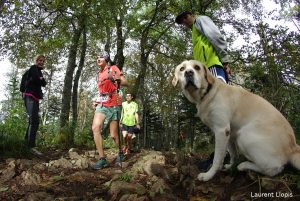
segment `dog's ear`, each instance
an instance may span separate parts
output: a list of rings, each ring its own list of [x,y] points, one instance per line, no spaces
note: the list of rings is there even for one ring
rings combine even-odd
[[[178,79],[174,71],[172,74],[171,72],[171,76],[173,76],[172,83],[173,86],[176,87],[178,83]]]
[[[214,84],[215,81],[213,76],[207,68],[208,67],[203,66],[205,73],[205,77],[208,83],[210,84]]]

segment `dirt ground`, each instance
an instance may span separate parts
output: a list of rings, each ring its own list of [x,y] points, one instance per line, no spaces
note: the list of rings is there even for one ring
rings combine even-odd
[[[108,159],[110,166],[101,170],[94,170],[92,167],[98,157],[89,155],[92,151],[84,150],[77,150],[70,152],[70,150],[53,150],[46,151],[43,157],[37,157],[33,156],[26,159],[0,159],[0,200],[121,200],[189,200],[193,201],[218,200],[300,200],[300,174],[292,168],[286,168],[282,174],[272,178],[257,174],[253,172],[239,172],[234,168],[230,171],[221,171],[211,180],[207,182],[201,182],[196,179],[197,174],[202,171],[199,162],[204,158],[199,154],[185,154],[173,152],[160,152],[145,150],[131,154],[123,161],[122,166],[114,163],[115,150],[106,150],[109,156]]]

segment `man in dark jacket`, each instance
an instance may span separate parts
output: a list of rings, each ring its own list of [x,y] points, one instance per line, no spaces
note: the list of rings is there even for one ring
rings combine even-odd
[[[38,130],[39,126],[39,102],[43,97],[43,95],[41,87],[45,87],[46,86],[46,82],[43,76],[42,72],[44,65],[45,60],[45,56],[43,55],[38,55],[35,60],[35,65],[32,65],[29,70],[28,77],[28,83],[26,87],[25,92],[21,95],[23,96],[27,114],[29,118],[27,131],[26,132],[25,139],[30,150],[33,154],[38,155],[42,155],[42,153],[41,153],[34,148],[35,146],[36,134]]]

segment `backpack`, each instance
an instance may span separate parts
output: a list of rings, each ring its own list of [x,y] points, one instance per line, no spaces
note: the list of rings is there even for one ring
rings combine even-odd
[[[20,92],[24,93],[26,91],[29,81],[29,70],[28,68],[22,76],[20,84]]]

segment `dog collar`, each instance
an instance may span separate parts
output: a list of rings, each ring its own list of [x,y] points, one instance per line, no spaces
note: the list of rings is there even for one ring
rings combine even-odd
[[[202,101],[207,94],[208,94],[212,87],[212,84],[209,83],[207,87],[206,91],[200,99]]]

